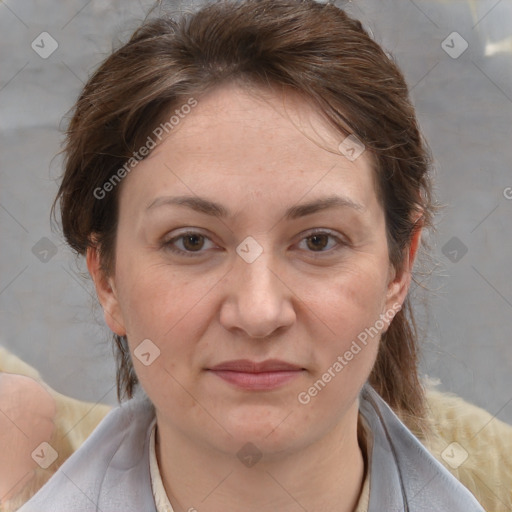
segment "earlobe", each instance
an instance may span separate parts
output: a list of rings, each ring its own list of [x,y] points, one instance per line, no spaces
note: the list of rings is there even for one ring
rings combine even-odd
[[[105,321],[112,331],[120,336],[125,336],[126,332],[115,288],[113,279],[106,276],[101,268],[98,247],[93,245],[87,248],[86,262],[90,275],[94,282],[98,299],[103,309]]]

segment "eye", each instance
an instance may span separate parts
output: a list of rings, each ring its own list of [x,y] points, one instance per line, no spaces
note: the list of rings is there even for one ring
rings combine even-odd
[[[176,236],[162,242],[162,246],[167,250],[179,255],[194,257],[201,256],[205,251],[204,249],[208,249],[215,245],[207,236],[197,232],[189,231]],[[349,244],[329,231],[321,230],[317,230],[309,233],[306,237],[302,238],[300,246],[305,241],[307,252],[321,254],[334,252]],[[208,242],[211,244],[208,248]]]
[[[348,244],[339,237],[328,231],[316,231],[309,233],[306,237],[301,240],[301,243],[305,241],[308,252],[319,253],[330,253],[340,249]]]
[[[183,233],[170,239],[163,241],[162,245],[167,249],[174,253],[185,256],[200,256],[204,251],[200,250],[205,247],[205,241],[209,241],[213,244],[209,238],[202,234],[197,232],[189,231],[190,232]],[[176,245],[181,245],[181,248],[176,247]]]

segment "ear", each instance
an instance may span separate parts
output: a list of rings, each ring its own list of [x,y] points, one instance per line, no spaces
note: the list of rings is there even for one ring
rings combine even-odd
[[[111,330],[120,336],[126,336],[126,330],[117,296],[113,277],[106,277],[100,265],[100,256],[98,247],[95,244],[87,248],[86,262],[90,274],[94,282],[97,295],[103,309],[105,321]]]
[[[422,214],[417,214],[413,232],[410,244],[404,256],[404,263],[399,273],[393,268],[391,268],[390,275],[390,279],[388,283],[388,290],[386,296],[386,310],[395,309],[398,303],[401,307],[406,298],[407,294],[409,290],[412,277],[412,271],[417,254],[418,249],[420,244],[423,225]]]

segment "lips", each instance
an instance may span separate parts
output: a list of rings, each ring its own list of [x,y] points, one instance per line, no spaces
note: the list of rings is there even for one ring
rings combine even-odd
[[[216,371],[230,371],[246,373],[260,373],[269,372],[292,371],[299,371],[304,369],[302,367],[276,359],[271,359],[261,362],[256,362],[244,359],[245,360],[234,360],[221,363],[209,369]]]
[[[223,362],[208,369],[212,373],[232,386],[248,391],[269,391],[280,387],[301,375],[305,369],[299,366],[283,361],[275,359],[270,359],[262,362],[258,362],[247,360],[236,360]]]

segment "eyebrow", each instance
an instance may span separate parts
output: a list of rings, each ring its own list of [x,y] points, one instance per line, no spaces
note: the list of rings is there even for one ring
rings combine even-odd
[[[204,214],[219,218],[226,218],[232,215],[230,211],[222,205],[207,199],[197,196],[162,196],[157,198],[146,208],[146,212],[160,206],[167,205],[174,205],[185,206],[191,209]],[[285,219],[292,220],[309,215],[324,210],[336,207],[347,207],[359,211],[363,211],[367,209],[362,205],[345,196],[333,195],[290,207],[285,213]]]

